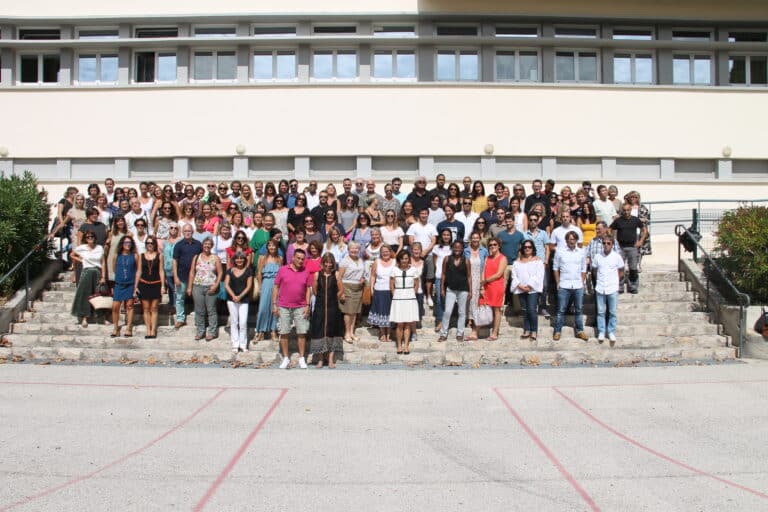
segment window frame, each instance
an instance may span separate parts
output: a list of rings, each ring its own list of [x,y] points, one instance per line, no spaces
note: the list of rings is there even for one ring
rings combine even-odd
[[[151,25],[137,25],[132,27],[132,38],[137,39],[177,39],[181,36],[179,36],[180,29],[179,25],[169,24],[153,24]],[[137,32],[141,30],[162,29],[173,29],[176,28],[176,36],[146,37],[139,37]]]
[[[119,53],[117,49],[87,49],[83,48],[76,53],[74,57],[73,76],[73,84],[77,86],[87,87],[115,85],[119,83],[120,66],[119,63]],[[97,79],[92,82],[86,82],[80,81],[80,58],[85,55],[96,55],[96,69]],[[118,60],[118,67],[117,76],[114,81],[101,81],[101,61],[104,54],[116,56]]]
[[[405,22],[403,23],[375,23],[372,27],[372,34],[374,38],[414,38],[419,36],[418,23],[411,23]],[[392,27],[398,27],[413,26],[413,33],[393,32],[377,32],[377,30],[387,26]]]
[[[554,65],[553,74],[555,83],[574,84],[598,84],[603,83],[602,76],[602,56],[600,48],[582,48],[560,47],[553,48]],[[557,78],[557,54],[561,52],[570,52],[574,54],[574,80]],[[580,72],[579,57],[583,53],[594,53],[596,57],[596,76],[594,80],[581,80],[579,76]]]
[[[615,26],[611,28],[611,41],[652,41],[657,40],[657,32],[653,26],[627,26],[621,25],[619,26]],[[639,38],[629,37],[615,37],[615,30],[624,31],[637,31],[635,32],[645,31],[650,32],[650,39]]]
[[[556,24],[553,28],[553,37],[556,39],[561,39],[565,40],[569,39],[580,40],[598,40],[602,37],[600,25],[592,24]],[[595,34],[594,36],[566,35],[558,35],[557,33],[558,29],[583,30],[594,30]]]
[[[502,39],[516,38],[537,39],[542,37],[542,28],[540,24],[522,23],[496,23],[493,27],[493,33],[494,37]],[[536,33],[535,35],[515,35],[499,34],[498,29],[499,27],[535,29]]]
[[[689,87],[693,86],[702,87],[712,87],[716,85],[715,56],[713,52],[701,51],[672,51],[672,78],[673,86]],[[697,83],[694,81],[695,71],[695,63],[696,57],[703,57],[703,55],[707,57],[710,63],[710,74],[709,82],[705,84],[701,83]],[[676,82],[674,76],[674,61],[681,57],[687,57],[689,62],[689,70],[691,81],[683,83]]]
[[[228,24],[213,24],[208,23],[204,24],[192,24],[190,32],[190,37],[197,39],[227,38],[238,38],[237,28],[238,28],[236,24],[232,25]],[[196,30],[201,28],[204,29],[212,29],[216,28],[221,29],[234,29],[234,33],[230,34],[197,35]]]
[[[119,27],[115,26],[110,26],[107,25],[103,26],[76,26],[74,31],[78,40],[89,41],[112,41],[120,39]],[[113,37],[101,37],[97,38],[93,37],[89,37],[83,38],[81,34],[83,30],[88,31],[113,31],[117,34]]]
[[[290,38],[296,38],[298,34],[298,25],[295,23],[252,23],[249,27],[249,37],[258,38],[256,39],[266,38],[270,39],[273,38],[277,39]],[[293,28],[295,32],[291,33],[265,34],[256,34],[255,32],[256,28]]]
[[[520,82],[529,83],[541,83],[542,52],[540,48],[536,47],[496,47],[494,50],[493,68],[494,82],[507,83],[516,83]],[[503,79],[499,78],[498,74],[497,57],[500,52],[515,52],[515,79]],[[537,80],[532,80],[525,78],[521,78],[520,71],[520,52],[532,52],[536,54],[537,64]]]
[[[162,85],[171,84],[175,84],[179,82],[179,73],[178,48],[134,48],[132,52],[132,71],[131,83],[135,85],[150,84]],[[137,76],[138,70],[137,59],[139,53],[148,53],[152,51],[155,55],[154,66],[154,81],[148,82],[138,81]],[[158,72],[159,60],[158,56],[163,53],[173,53],[176,59],[176,72],[174,80],[158,80]]]
[[[463,46],[459,47],[436,47],[433,56],[434,81],[448,83],[473,83],[482,81],[482,52],[480,47],[474,46]],[[441,52],[446,52],[448,51],[453,52],[455,59],[455,78],[450,80],[443,80],[438,78],[438,59]],[[462,52],[473,52],[477,57],[477,70],[478,68],[477,78],[468,80],[460,78],[460,57]]]
[[[298,48],[294,47],[266,48],[253,47],[249,49],[249,83],[293,83],[299,81],[298,66]],[[289,79],[277,78],[276,74],[277,68],[277,56],[279,52],[292,52],[295,60],[294,69],[294,77]],[[271,54],[272,62],[272,78],[268,79],[254,77],[254,57],[257,52],[265,53],[268,52]]]
[[[56,87],[60,85],[61,61],[61,52],[54,50],[39,50],[37,51],[28,51],[18,52],[15,59],[16,63],[16,68],[15,85],[22,87]],[[29,56],[35,56],[37,59],[37,82],[22,82],[22,67],[21,62],[23,57]],[[54,82],[46,82],[42,80],[44,73],[44,57],[54,55],[59,57],[59,69],[57,72],[57,80]]]
[[[206,47],[190,48],[190,59],[189,82],[192,83],[202,84],[223,83],[228,84],[237,82],[238,78],[238,53],[236,48]],[[208,52],[213,53],[213,73],[214,77],[211,79],[198,79],[194,78],[196,67],[196,61],[195,57],[197,52]],[[226,79],[218,78],[218,56],[219,52],[233,53],[235,60],[234,77],[230,79]],[[177,81],[178,79],[178,70],[177,71]],[[178,68],[178,60],[177,67]]]
[[[323,83],[341,82],[342,83],[352,83],[360,81],[360,53],[359,48],[353,47],[336,47],[332,48],[318,47],[313,47],[310,52],[310,65],[309,74],[310,82]],[[316,52],[331,52],[333,61],[332,64],[332,77],[328,78],[318,78],[314,76],[315,66],[315,56]],[[355,77],[351,78],[340,78],[337,76],[338,64],[338,56],[339,52],[353,52],[355,56]]]
[[[434,36],[439,38],[448,37],[468,38],[475,37],[479,37],[483,34],[481,33],[482,28],[479,23],[467,22],[458,22],[454,23],[449,22],[445,22],[441,23],[434,23]],[[438,33],[438,29],[442,27],[470,27],[475,28],[475,34],[471,35],[442,35]]]
[[[617,49],[613,51],[612,62],[614,73],[612,78],[615,85],[635,85],[644,86],[657,84],[658,79],[656,67],[657,59],[655,52],[652,50],[631,50]],[[617,82],[615,72],[615,61],[617,56],[627,54],[630,56],[630,71],[632,79],[628,82]],[[643,56],[650,55],[651,61],[651,82],[641,82],[637,81],[637,71],[636,60],[638,55]]]
[[[309,32],[311,37],[356,37],[360,36],[360,24],[357,22],[319,22],[317,23],[311,23],[310,30]],[[332,28],[334,27],[354,27],[354,32],[338,32],[318,33],[314,32],[316,28]]]
[[[371,61],[371,81],[376,82],[393,83],[391,82],[412,83],[418,81],[418,70],[419,60],[418,49],[415,47],[405,47],[399,46],[395,47],[389,46],[384,47],[374,47],[370,49]],[[414,56],[414,77],[396,77],[397,64],[396,52],[412,52]],[[375,60],[376,52],[382,52],[387,50],[392,58],[392,68],[393,72],[392,77],[388,78],[375,77]]]
[[[728,85],[734,87],[748,87],[763,88],[768,87],[768,83],[752,83],[751,78],[751,69],[750,62],[752,57],[760,57],[765,58],[768,62],[768,53],[754,52],[728,52],[728,66],[729,78]],[[746,58],[745,67],[745,83],[734,83],[730,82],[731,60],[733,57],[741,57]],[[766,77],[766,82],[768,82],[768,77]]]

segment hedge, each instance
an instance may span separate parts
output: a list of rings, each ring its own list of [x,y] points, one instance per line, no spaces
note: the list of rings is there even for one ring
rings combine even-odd
[[[753,304],[760,303],[768,303],[768,208],[763,206],[758,207],[752,206],[726,212],[721,219],[717,234],[717,247],[722,255],[718,262],[739,290],[749,295]]]

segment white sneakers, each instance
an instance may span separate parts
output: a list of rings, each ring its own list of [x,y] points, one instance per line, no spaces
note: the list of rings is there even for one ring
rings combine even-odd
[[[302,369],[307,369],[308,366],[304,357],[300,357],[299,360],[299,367]]]
[[[290,366],[290,359],[287,357],[283,357],[281,364],[279,365],[279,369],[288,369]],[[309,367],[308,366],[304,357],[300,357],[298,362],[299,368],[303,369],[307,369]]]
[[[597,339],[599,343],[603,343],[605,341],[605,337],[604,333],[599,333]]]
[[[431,296],[429,295],[427,295],[426,300],[427,306],[431,308],[432,306],[433,308],[434,304]]]
[[[611,332],[608,336],[608,337],[611,342],[615,342],[616,340],[616,336],[612,333]]]

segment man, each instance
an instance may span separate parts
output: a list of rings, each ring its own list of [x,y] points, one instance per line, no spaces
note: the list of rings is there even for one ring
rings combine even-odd
[[[365,194],[361,198],[362,204],[364,208],[368,207],[374,199],[378,199],[379,203],[379,207],[381,207],[381,204],[384,198],[374,190],[376,185],[374,180],[367,180],[366,185],[366,190]]]
[[[501,207],[508,211],[509,207],[509,199],[505,197],[505,185],[501,182],[497,182],[494,186],[494,193],[489,195],[488,198],[492,195],[495,199],[497,207]]]
[[[586,248],[587,265],[590,266],[597,255],[603,253],[603,240],[605,237],[610,235],[608,225],[603,221],[597,221],[596,226],[596,235],[589,243]],[[596,283],[596,273],[591,271],[591,281],[593,288]],[[615,242],[612,246],[612,250],[621,256]]]
[[[580,247],[583,239],[583,234],[580,228],[572,223],[571,215],[569,211],[565,210],[561,215],[562,222],[560,226],[552,230],[549,243],[552,249],[556,251],[564,251],[567,247],[565,236],[570,232],[575,233]]]
[[[338,205],[346,205],[346,200],[349,196],[352,198],[354,207],[357,208],[359,203],[359,196],[352,192],[352,180],[349,178],[344,178],[342,182],[343,193],[338,196]]]
[[[105,193],[107,200],[108,204],[114,203],[114,195],[115,183],[113,179],[108,177],[104,180],[105,189]]]
[[[542,293],[539,294],[539,312],[549,319],[549,313],[547,309],[547,297],[549,278],[550,247],[549,242],[549,238],[545,230],[539,228],[541,219],[538,212],[534,211],[529,216],[528,221],[528,229],[524,234],[525,239],[532,241],[536,250],[536,254],[544,263],[545,269]]]
[[[92,233],[96,236],[95,240],[97,245],[104,246],[107,238],[108,230],[106,225],[99,220],[99,210],[94,207],[86,208],[86,222],[83,223],[76,234],[76,246],[83,244],[87,233]]]
[[[544,186],[544,194],[545,198],[548,198],[554,191],[556,184],[555,180],[551,179],[547,179]]]
[[[535,179],[532,183],[532,187],[533,193],[526,197],[523,210],[527,214],[529,214],[532,207],[535,203],[539,202],[543,204],[548,211],[549,207],[549,203],[548,196],[543,192],[542,187],[543,185],[541,179]]]
[[[130,199],[129,204],[130,204],[131,210],[127,213],[125,215],[126,226],[129,231],[135,234],[135,229],[134,225],[137,219],[144,219],[147,225],[149,226],[148,215],[142,208],[141,204],[138,198],[135,197]]]
[[[428,223],[436,227],[441,222],[446,218],[444,210],[441,207],[441,200],[439,195],[430,193],[429,212]]]
[[[488,205],[487,209],[479,214],[480,218],[484,219],[489,226],[494,224],[498,222],[497,214],[496,212],[499,207],[498,199],[496,194],[491,194],[487,196],[487,201]]]
[[[447,188],[445,187],[446,179],[444,174],[441,173],[436,175],[436,186],[429,191],[430,196],[435,195],[440,196],[440,203],[442,204],[447,197]]]
[[[509,281],[512,271],[512,266],[517,258],[519,253],[520,245],[525,239],[524,234],[516,229],[514,215],[510,212],[505,213],[505,220],[506,230],[499,233],[497,237],[501,242],[500,250],[507,260],[507,266],[504,271],[505,287],[505,295],[507,306],[512,306],[512,293],[509,286]]]
[[[364,181],[362,179],[358,178],[355,182],[355,188],[353,192],[356,195],[361,198],[365,195],[366,192],[365,187]]]
[[[421,256],[424,261],[424,289],[426,302],[429,307],[433,306],[432,294],[435,277],[435,265],[431,252],[437,240],[437,231],[434,225],[428,223],[429,212],[429,208],[422,208],[418,213],[418,222],[411,225],[408,229],[407,234],[410,247],[415,242],[419,242],[422,247],[422,251]]]
[[[311,211],[319,205],[319,196],[317,182],[316,180],[311,180],[307,188],[304,193],[306,200],[306,207]]]
[[[450,229],[452,236],[451,242],[458,240],[465,241],[465,225],[460,221],[455,218],[455,210],[452,204],[447,203],[443,208],[445,215],[445,219],[437,225],[437,235],[445,229]]]
[[[461,211],[456,214],[456,219],[464,224],[464,233],[463,240],[466,246],[469,241],[469,237],[474,229],[474,225],[478,217],[478,214],[472,211],[472,200],[469,198],[462,198],[461,203],[462,207]]]
[[[394,188],[391,183],[387,183],[384,188],[385,196],[381,203],[381,211],[385,212],[391,209],[394,211],[396,216],[400,214],[401,204],[399,200],[394,196]]]
[[[426,188],[426,177],[420,176],[416,178],[412,192],[408,195],[406,200],[410,200],[413,204],[414,211],[418,212],[425,208],[429,208],[429,197]]]
[[[492,237],[497,237],[499,233],[506,230],[506,222],[505,220],[506,210],[497,206],[496,209],[495,216],[494,214],[495,223],[490,225],[489,229]]]
[[[468,176],[465,176],[462,181],[463,185],[463,190],[460,191],[460,197],[465,198],[472,198],[472,178]]]
[[[193,238],[193,227],[189,224],[185,224],[182,230],[183,238],[175,244],[173,251],[172,272],[176,295],[175,296],[175,312],[176,316],[175,329],[179,329],[186,324],[185,311],[185,301],[187,285],[192,262],[195,256],[202,252],[202,244]]]
[[[604,235],[602,242],[603,251],[595,256],[592,261],[593,272],[596,272],[596,279],[595,292],[597,304],[597,320],[598,342],[602,344],[607,333],[612,348],[616,341],[617,308],[619,284],[624,274],[624,262],[621,256],[613,250],[614,238],[610,235]],[[608,317],[607,330],[606,327],[606,308]]]
[[[621,216],[613,221],[610,225],[610,229],[615,233],[615,237],[619,244],[626,265],[629,269],[629,278],[625,275],[619,287],[619,293],[623,293],[625,284],[629,293],[633,294],[637,294],[639,289],[639,275],[638,271],[639,251],[648,235],[648,230],[644,223],[636,217],[632,216],[632,206],[626,203],[622,205]],[[638,238],[638,231],[640,231],[640,235]]]
[[[593,188],[592,190],[592,185],[591,181],[585,179],[582,183],[582,190],[584,190],[587,195],[587,196],[590,201],[594,201],[595,198]]]
[[[298,186],[298,181],[295,179],[291,179],[289,182],[289,190],[286,199],[286,207],[290,209],[295,207],[296,199],[299,195]]]
[[[310,308],[309,304],[312,281],[312,274],[304,267],[305,253],[304,249],[296,249],[290,263],[280,268],[274,282],[271,299],[273,314],[279,318],[280,347],[283,358],[279,368],[286,369],[290,366],[290,357],[288,339],[292,324],[295,326],[298,339],[299,359],[299,366],[302,370],[307,368],[305,357],[306,336],[309,326]]]
[[[592,204],[598,221],[599,219],[609,224],[619,216],[612,201],[608,200],[608,187],[604,185],[599,185],[597,188],[598,198],[594,200]]]
[[[394,177],[391,181],[393,188],[393,195],[399,202],[401,206],[404,203],[407,197],[407,194],[401,190],[402,183],[402,179],[398,177]]]
[[[315,226],[320,227],[325,223],[325,215],[328,211],[334,208],[328,204],[328,193],[324,190],[319,193],[319,203],[315,207],[310,210],[310,214],[311,214],[315,222]]]
[[[242,187],[242,182],[238,180],[233,180],[230,184],[230,188],[231,192],[227,198],[236,204],[240,204],[239,203]]]
[[[205,222],[205,218],[201,215],[195,216],[195,230],[192,237],[202,244],[203,241],[207,238],[212,238],[212,233],[204,229]]]
[[[174,183],[174,194],[178,203],[181,203],[184,198],[186,197],[185,190],[187,186],[191,187],[191,185],[186,185],[183,181],[179,180]]]
[[[565,314],[571,301],[574,303],[575,336],[582,340],[587,341],[588,337],[584,331],[582,312],[583,294],[584,281],[586,276],[586,259],[584,250],[577,246],[578,235],[574,232],[569,232],[565,235],[566,249],[556,251],[553,266],[555,283],[558,291],[557,315],[555,322],[553,340],[557,341],[561,339],[561,331],[563,326]]]

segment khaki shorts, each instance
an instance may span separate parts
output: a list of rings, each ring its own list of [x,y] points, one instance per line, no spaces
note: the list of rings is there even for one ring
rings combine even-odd
[[[305,307],[292,308],[278,307],[279,313],[279,318],[278,327],[280,335],[288,335],[291,331],[292,325],[295,325],[297,335],[303,335],[307,333],[309,328],[309,319],[304,316]]]

